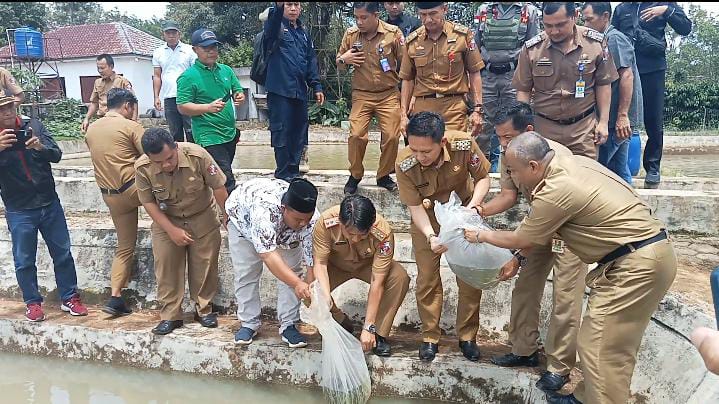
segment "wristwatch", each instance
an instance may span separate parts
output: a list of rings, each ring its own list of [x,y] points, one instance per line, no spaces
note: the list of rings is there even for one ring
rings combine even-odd
[[[342,56],[338,57],[339,63],[345,65],[343,64],[347,64],[346,63],[342,57],[340,57]]]
[[[484,112],[483,104],[475,104],[473,111],[473,112],[477,112],[481,114],[485,113]]]
[[[363,329],[374,335],[376,335],[376,331],[377,332],[375,324],[369,324]]]
[[[431,244],[431,239],[432,237],[436,237],[438,236],[434,233],[429,233],[431,234],[427,235],[427,243],[430,244]]]
[[[517,259],[519,263],[520,268],[524,268],[525,267],[528,259],[520,254],[521,250],[516,250],[511,252],[513,253],[513,254]]]

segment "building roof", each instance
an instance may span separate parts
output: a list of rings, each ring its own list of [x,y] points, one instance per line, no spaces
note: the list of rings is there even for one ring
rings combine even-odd
[[[135,54],[133,55],[151,56],[154,50],[165,42],[143,31],[121,22],[66,26],[44,33],[45,41],[45,55],[47,59],[72,59],[94,57],[104,53],[112,55]],[[10,59],[10,46],[5,46],[0,49],[0,58]]]

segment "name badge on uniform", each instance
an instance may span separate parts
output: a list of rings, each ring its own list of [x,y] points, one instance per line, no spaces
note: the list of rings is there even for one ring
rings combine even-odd
[[[576,81],[575,90],[575,98],[584,98],[585,96],[585,82],[581,77],[580,79]]]
[[[386,57],[382,57],[379,62],[383,71],[383,72],[387,72],[391,70],[391,68],[387,58]]]
[[[551,250],[554,253],[562,254],[565,252],[564,241],[561,239],[552,239]]]

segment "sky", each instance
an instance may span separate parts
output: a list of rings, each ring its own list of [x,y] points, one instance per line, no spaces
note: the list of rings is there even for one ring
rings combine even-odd
[[[103,8],[108,11],[116,7],[122,12],[132,15],[142,19],[163,18],[168,2],[100,2]],[[719,16],[719,2],[715,3],[709,2],[695,2],[715,15]],[[686,9],[688,6],[689,2],[679,2]],[[613,6],[617,4],[617,2],[612,2]]]

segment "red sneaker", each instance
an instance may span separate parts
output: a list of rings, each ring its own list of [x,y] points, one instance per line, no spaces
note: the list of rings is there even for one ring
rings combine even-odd
[[[72,298],[63,302],[61,306],[61,310],[69,313],[73,316],[87,316],[88,312],[87,308],[82,304],[79,294],[75,294]]]
[[[40,303],[32,303],[27,305],[26,313],[25,315],[28,320],[32,322],[39,322],[44,320],[44,314]]]

